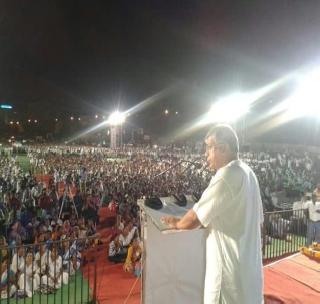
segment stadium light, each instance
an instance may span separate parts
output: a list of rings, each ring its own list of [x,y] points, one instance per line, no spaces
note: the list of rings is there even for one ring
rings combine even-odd
[[[125,114],[118,111],[116,111],[110,115],[107,121],[109,124],[115,126],[123,124],[125,121]]]
[[[210,122],[234,122],[249,111],[252,100],[251,96],[248,94],[237,93],[230,95],[219,100],[213,104],[208,114],[208,118]]]
[[[288,99],[286,102],[288,109],[288,114],[293,117],[310,116],[320,116],[320,90],[319,86],[320,82],[320,68],[319,70],[315,70],[301,79],[298,84],[297,88],[294,92]]]
[[[169,110],[167,109],[165,109],[164,114],[167,115],[169,114]]]

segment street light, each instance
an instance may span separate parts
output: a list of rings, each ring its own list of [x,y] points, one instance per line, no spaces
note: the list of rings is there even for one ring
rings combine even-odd
[[[7,104],[1,104],[0,108],[3,109],[12,109],[12,106]]]

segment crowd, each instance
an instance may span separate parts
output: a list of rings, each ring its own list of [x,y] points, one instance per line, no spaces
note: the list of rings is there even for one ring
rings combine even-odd
[[[301,198],[305,193],[313,190],[320,179],[320,159],[316,156],[306,153],[299,153],[295,151],[291,151],[290,153],[270,153],[262,152],[254,153],[250,152],[241,154],[241,158],[253,168],[258,178],[265,210],[267,211],[271,211],[276,207],[280,207],[276,193],[283,192],[285,196],[291,198],[291,202],[298,198]]]
[[[205,168],[202,147],[198,145],[190,147],[157,147],[141,148],[125,147],[120,150],[101,148],[69,146],[30,146],[26,150],[32,169],[27,172],[23,171],[14,155],[0,155],[0,191],[1,249],[0,253],[1,267],[1,297],[5,298],[25,289],[27,297],[32,295],[36,289],[48,292],[68,283],[69,277],[74,274],[83,262],[82,253],[84,249],[95,245],[100,240],[95,227],[99,222],[99,210],[102,205],[106,205],[117,212],[118,218],[109,246],[108,259],[115,263],[123,263],[125,271],[140,275],[140,262],[142,247],[139,237],[140,226],[137,200],[144,197],[159,196],[169,196],[173,194],[190,194],[199,197],[211,178],[211,174]],[[243,153],[239,156],[254,169],[259,181],[265,209],[270,211],[275,207],[273,201],[274,193],[281,191],[300,194],[314,189],[318,177],[320,159],[308,154],[297,154],[293,152],[289,154],[261,152],[257,153]],[[49,176],[46,182],[38,176]],[[26,244],[35,244],[30,251]],[[95,241],[85,238],[92,237]]]

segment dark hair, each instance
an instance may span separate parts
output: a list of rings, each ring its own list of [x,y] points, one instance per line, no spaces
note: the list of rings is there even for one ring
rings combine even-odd
[[[221,143],[226,144],[229,146],[231,152],[235,153],[235,154],[239,152],[239,144],[238,137],[236,133],[233,128],[229,125],[223,124],[218,124],[211,128],[207,134],[206,137],[207,138],[212,136],[215,137],[217,143]]]

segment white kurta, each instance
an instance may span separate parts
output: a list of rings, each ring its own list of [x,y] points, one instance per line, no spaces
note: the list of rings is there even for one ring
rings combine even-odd
[[[13,256],[11,265],[11,269],[16,275],[17,271],[23,272],[24,270],[25,261],[24,256],[22,256],[20,257],[16,252]]]
[[[258,181],[253,171],[243,162],[235,160],[217,171],[198,203],[193,208],[202,225],[207,228],[206,255],[206,270],[204,300],[204,304],[221,303],[231,304],[236,303],[254,304],[263,303],[263,280],[260,225],[263,221],[263,212]]]
[[[25,270],[22,274],[21,272],[18,282],[19,289],[25,290],[28,297],[32,297],[34,291],[37,291],[39,287],[40,283],[39,269],[35,261],[34,263],[28,266],[26,264]]]
[[[41,278],[41,283],[44,285],[48,284],[50,287],[59,288],[61,287],[62,283],[64,284],[68,284],[68,280],[69,278],[68,273],[64,272],[63,271],[62,264],[62,260],[61,256],[58,256],[56,260],[52,260],[51,257],[51,253],[49,257],[48,271],[48,275],[43,275]],[[55,283],[53,279],[57,280],[56,281]]]
[[[35,261],[36,261],[38,266],[40,270],[40,274],[44,274],[46,270],[47,265],[49,261],[49,251],[47,250],[42,254],[44,255],[40,255],[40,252],[37,252],[35,257]]]

